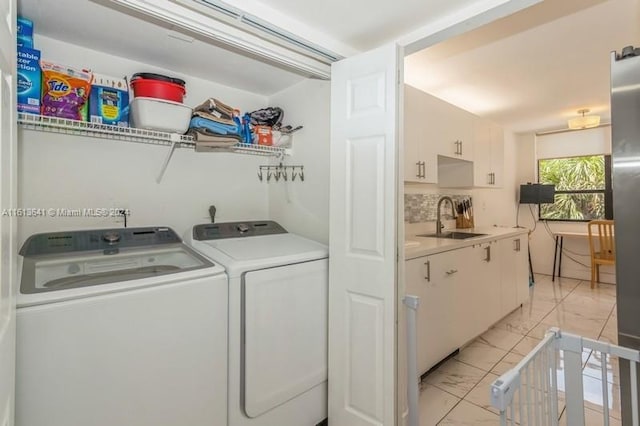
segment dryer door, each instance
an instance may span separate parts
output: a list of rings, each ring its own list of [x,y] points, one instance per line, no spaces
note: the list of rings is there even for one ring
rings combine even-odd
[[[244,277],[243,306],[243,355],[244,409],[247,416],[254,418],[325,382],[327,378],[327,324],[328,260],[314,261],[246,273]]]

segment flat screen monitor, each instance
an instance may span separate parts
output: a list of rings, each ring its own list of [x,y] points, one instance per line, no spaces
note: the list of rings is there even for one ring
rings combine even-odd
[[[555,186],[548,184],[525,184],[520,186],[520,204],[535,204],[554,203],[555,193]]]

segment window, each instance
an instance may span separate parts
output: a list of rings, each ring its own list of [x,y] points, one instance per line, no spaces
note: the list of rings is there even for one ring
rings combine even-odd
[[[543,184],[554,184],[556,189],[555,204],[541,204],[540,209],[540,220],[587,221],[597,219],[612,219],[611,160],[610,155],[594,155],[589,156],[543,159],[538,161],[538,170],[539,182]]]

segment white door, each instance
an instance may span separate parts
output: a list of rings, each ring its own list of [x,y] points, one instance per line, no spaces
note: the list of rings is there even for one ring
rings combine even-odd
[[[15,306],[16,286],[16,258],[17,254],[15,217],[4,209],[16,208],[16,165],[17,161],[15,86],[16,64],[16,4],[15,0],[2,0],[0,4],[0,260],[0,426],[13,425],[15,361]]]
[[[332,65],[331,139],[329,331],[329,423],[333,426],[395,425],[396,415],[396,291],[397,269],[396,261],[398,136],[399,109],[401,94],[399,82],[402,56],[398,46],[391,44],[336,63]]]

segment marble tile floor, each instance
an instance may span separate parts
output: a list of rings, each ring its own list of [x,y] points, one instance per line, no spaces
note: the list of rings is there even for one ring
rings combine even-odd
[[[616,296],[614,285],[601,284],[592,290],[589,282],[566,278],[557,278],[553,283],[550,276],[536,274],[536,284],[531,290],[530,300],[522,307],[510,314],[468,345],[461,349],[460,353],[443,364],[424,379],[421,385],[420,404],[420,426],[445,425],[499,425],[498,412],[491,405],[489,399],[489,386],[497,378],[515,365],[534,348],[550,327],[558,327],[562,330],[611,343],[617,343],[617,322],[615,310]],[[583,373],[586,426],[603,424],[601,385],[600,358],[586,350],[583,354]],[[607,387],[609,395],[610,425],[620,425],[619,377],[617,360],[608,359]],[[563,395],[561,393],[559,405],[561,410],[560,425],[567,425],[564,409]]]

